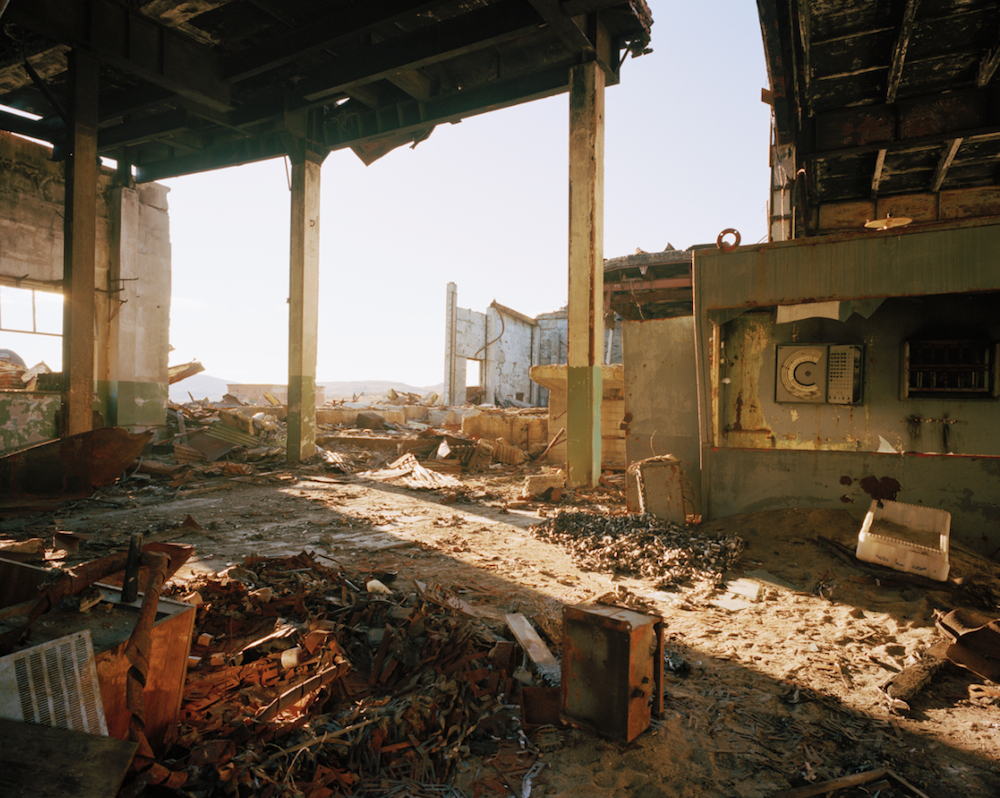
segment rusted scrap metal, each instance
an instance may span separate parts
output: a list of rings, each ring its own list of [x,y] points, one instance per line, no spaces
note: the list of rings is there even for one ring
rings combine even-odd
[[[0,457],[0,494],[13,497],[62,496],[70,498],[90,495],[94,489],[113,484],[138,457],[153,438],[153,431],[135,434],[119,427],[107,427],[89,431],[32,446]]]
[[[723,573],[737,562],[745,546],[743,539],[737,536],[714,536],[661,520],[650,514],[633,514],[611,515],[582,512],[563,512],[529,529],[540,539],[560,544],[570,549],[576,560],[584,566],[593,570],[630,573],[637,576],[657,579],[657,587],[666,587],[694,581],[716,586],[722,582]]]
[[[564,608],[562,654],[561,710],[563,720],[606,737],[628,743],[648,728],[652,716],[661,717],[663,708],[663,617],[612,606],[583,604]]]
[[[1000,682],[1000,619],[992,619],[977,612],[969,610],[958,609],[943,615],[937,615],[937,627],[953,641],[944,652],[950,661],[976,674],[993,682]]]
[[[376,595],[364,590],[365,575],[349,576],[325,566],[308,554],[282,558],[247,558],[243,565],[189,585],[202,597],[196,629],[198,664],[190,668],[183,698],[177,748],[179,765],[192,774],[193,788],[212,796],[220,780],[267,798],[297,795],[424,795],[416,789],[445,782],[453,766],[462,759],[483,718],[488,717],[513,690],[509,650],[472,619],[458,615],[438,595],[433,602],[421,591]],[[217,759],[194,753],[218,738],[236,741],[236,752],[225,750]],[[390,792],[403,783],[414,792]]]

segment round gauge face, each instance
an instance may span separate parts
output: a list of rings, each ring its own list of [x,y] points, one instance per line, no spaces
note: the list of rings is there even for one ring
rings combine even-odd
[[[820,389],[818,384],[819,376],[819,362],[823,355],[822,350],[811,348],[795,351],[781,366],[779,373],[782,384],[789,393],[800,398],[814,398],[820,395]]]

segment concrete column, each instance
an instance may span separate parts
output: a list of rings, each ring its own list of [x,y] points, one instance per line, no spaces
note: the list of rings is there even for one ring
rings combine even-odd
[[[63,354],[65,434],[70,435],[93,429],[93,412],[95,365],[95,323],[96,203],[98,170],[97,141],[99,63],[91,57],[74,49],[69,56],[71,99],[66,170],[64,233],[64,266],[63,289],[66,295],[63,318]]]
[[[138,431],[165,426],[169,387],[168,383],[169,317],[171,294],[171,258],[166,196],[168,188],[152,183],[136,188],[119,187],[113,190],[110,210],[111,222],[107,364],[106,384],[108,423]]]
[[[572,67],[570,80],[569,251],[567,406],[567,482],[570,487],[593,487],[599,482],[601,468],[601,406],[603,387],[601,364],[603,359],[603,175],[605,74],[595,62]]]
[[[446,292],[446,328],[445,351],[445,367],[444,384],[442,393],[444,406],[459,404],[458,397],[459,383],[457,365],[457,358],[455,350],[456,332],[457,285],[453,282],[448,282]],[[460,387],[465,388],[465,376],[463,372]],[[465,403],[463,397],[461,403]]]
[[[290,254],[288,406],[287,419],[287,461],[298,462],[315,455],[316,383],[318,311],[320,198],[320,177],[322,157],[307,152],[303,159],[295,159],[292,164]]]

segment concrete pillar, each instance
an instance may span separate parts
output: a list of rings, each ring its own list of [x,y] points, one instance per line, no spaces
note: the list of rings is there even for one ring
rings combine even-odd
[[[464,403],[465,399],[458,400],[459,381],[464,394],[465,382],[465,375],[463,370],[460,381],[457,367],[456,344],[456,329],[457,285],[453,282],[448,282],[446,292],[446,326],[445,349],[445,365],[444,384],[442,394],[442,403],[447,406]]]
[[[601,365],[603,357],[603,206],[604,93],[605,75],[595,61],[572,68],[570,81],[569,254],[567,405],[567,482],[570,487],[592,487],[599,483],[601,465],[601,407],[603,384]]]
[[[289,357],[287,435],[287,461],[299,462],[315,455],[316,378],[318,319],[320,196],[320,177],[322,157],[307,151],[304,158],[292,159],[290,253],[289,332]]]
[[[95,323],[96,205],[98,169],[97,140],[99,65],[92,57],[74,49],[69,54],[71,106],[68,134],[64,229],[64,268],[63,287],[66,298],[63,315],[64,434],[71,435],[91,430],[93,426],[95,363]]]
[[[113,190],[110,210],[111,222],[107,363],[107,423],[139,431],[165,426],[169,386],[168,363],[171,286],[171,258],[166,195],[167,187],[153,183],[137,188],[118,187]]]

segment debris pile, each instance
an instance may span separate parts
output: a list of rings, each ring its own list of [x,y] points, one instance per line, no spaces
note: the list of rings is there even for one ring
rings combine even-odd
[[[188,789],[205,796],[249,792],[262,797],[305,795],[315,798],[343,794],[388,794],[387,785],[409,781],[442,783],[465,754],[481,722],[503,709],[502,702],[514,690],[509,642],[498,641],[485,627],[454,611],[438,593],[417,583],[415,591],[392,590],[393,574],[349,578],[305,553],[289,558],[248,558],[245,564],[187,585],[195,591],[186,597],[200,603],[177,741],[169,767],[189,772]]]
[[[744,539],[734,536],[720,537],[696,532],[689,528],[663,521],[650,514],[605,515],[582,512],[564,512],[531,527],[532,533],[540,539],[561,544],[570,549],[581,565],[592,570],[619,572],[658,580],[657,586],[662,588],[692,582],[704,582],[716,587],[722,580],[722,574],[737,562],[745,547]]]

